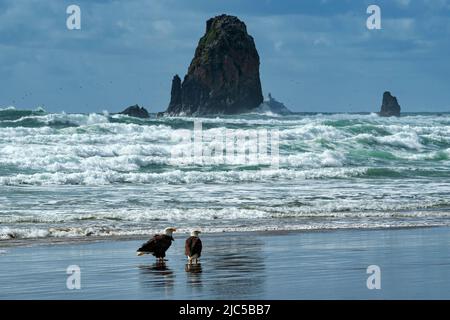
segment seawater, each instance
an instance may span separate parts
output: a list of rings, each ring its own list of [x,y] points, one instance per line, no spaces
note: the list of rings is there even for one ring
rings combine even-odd
[[[162,118],[138,119],[122,115],[48,113],[43,109],[34,110],[0,109],[0,239],[46,238],[135,235],[147,235],[159,231],[169,225],[187,231],[195,227],[207,232],[277,230],[309,230],[359,228],[382,228],[450,225],[450,114],[406,114],[399,118],[382,118],[374,114],[295,114],[287,116],[268,114],[253,114],[204,118]],[[275,168],[271,166],[221,163],[205,165],[174,159],[172,153],[186,142],[181,138],[193,132],[194,120],[201,121],[204,134],[211,136],[218,135],[226,129],[241,134],[251,130],[276,130],[279,134],[279,165]]]

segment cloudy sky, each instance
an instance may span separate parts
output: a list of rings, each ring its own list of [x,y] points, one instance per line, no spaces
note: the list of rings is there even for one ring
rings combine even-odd
[[[302,1],[294,0],[131,0],[126,1],[110,0],[0,0],[0,107],[13,106],[23,109],[32,109],[43,105],[48,111],[85,112],[118,111],[132,104],[142,105],[154,112],[165,110],[169,102],[171,78],[177,73],[183,77],[193,56],[195,48],[205,29],[205,20],[221,13],[236,15],[246,23],[250,34],[254,37],[261,60],[261,78],[265,96],[268,92],[295,111],[351,112],[364,111],[379,111],[383,91],[389,90],[397,96],[404,111],[450,111],[450,0],[321,0]],[[371,3],[381,6],[382,30],[370,30],[366,29],[367,8]],[[81,7],[81,30],[67,30],[66,25],[66,9],[71,3]]]

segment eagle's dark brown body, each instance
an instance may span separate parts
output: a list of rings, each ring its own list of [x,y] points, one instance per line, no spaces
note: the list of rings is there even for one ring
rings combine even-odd
[[[195,236],[191,236],[186,240],[185,245],[185,255],[189,257],[190,258],[198,259],[201,255],[202,249],[202,242],[199,237]]]
[[[156,257],[156,258],[161,259],[165,257],[165,253],[169,248],[174,240],[175,239],[171,236],[163,234],[162,235],[158,234],[153,236],[150,240],[143,244],[136,252],[151,254]]]

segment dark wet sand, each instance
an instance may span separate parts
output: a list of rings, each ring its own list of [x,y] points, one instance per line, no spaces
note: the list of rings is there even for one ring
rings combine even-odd
[[[151,256],[137,257],[134,252],[144,240],[125,240],[19,247],[0,247],[0,299],[450,299],[450,227],[435,228],[375,230],[349,230],[320,232],[256,233],[231,233],[203,235],[204,253],[200,266],[186,271],[185,259],[183,255],[184,234],[175,234],[176,240],[168,252],[166,267],[157,266]],[[81,269],[81,290],[68,290],[66,286],[66,268],[70,265],[78,265]],[[381,269],[381,290],[369,290],[366,285],[367,275],[366,270],[369,265],[378,265]]]

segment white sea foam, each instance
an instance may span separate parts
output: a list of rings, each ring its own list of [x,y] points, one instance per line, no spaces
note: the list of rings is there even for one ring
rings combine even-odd
[[[1,215],[0,224],[29,225],[53,225],[51,231],[58,231],[65,232],[66,226],[75,225],[92,228],[100,228],[105,230],[112,226],[135,229],[137,224],[154,224],[160,221],[168,221],[174,224],[192,223],[196,221],[209,225],[229,223],[233,221],[250,221],[265,219],[277,219],[281,224],[283,219],[302,218],[312,218],[317,221],[321,219],[336,218],[340,219],[347,218],[377,218],[388,219],[393,218],[397,219],[404,218],[450,218],[450,211],[440,210],[427,210],[436,206],[436,202],[430,201],[426,203],[397,203],[376,205],[376,203],[369,203],[363,200],[350,202],[337,201],[332,203],[320,202],[313,204],[296,207],[288,206],[267,207],[262,204],[253,208],[226,207],[222,208],[180,208],[148,209],[142,208],[118,209],[107,211],[70,213],[58,211],[52,212],[39,212],[17,215]],[[8,233],[9,228],[5,228],[2,233]],[[62,226],[58,228],[58,224]]]
[[[369,142],[395,147],[399,147],[418,150],[422,150],[423,146],[420,142],[417,134],[413,133],[398,133],[388,136],[375,136],[371,134],[363,133],[365,134],[360,134],[355,137],[357,141]]]
[[[0,107],[0,111],[7,111],[16,110],[16,107],[12,106],[8,106],[6,107]]]
[[[313,224],[294,222],[296,223],[283,224],[270,222],[263,225],[235,226],[233,225],[213,226],[215,227],[206,226],[201,228],[203,233],[242,232],[273,231],[301,231],[324,230],[355,229],[394,228],[400,228],[450,226],[449,222],[429,221],[418,222],[414,221],[400,221],[390,220],[392,221],[377,222],[377,221],[341,223],[331,222],[313,223]],[[10,229],[0,228],[0,240],[10,240],[12,235],[17,239],[54,238],[97,237],[151,236],[156,233],[160,233],[162,229],[145,228],[137,229],[123,229],[111,227],[106,227],[96,228],[90,227],[84,228],[80,227],[44,228],[19,228]],[[181,234],[185,234],[190,232],[192,226],[176,229]]]
[[[284,169],[274,170],[268,169],[252,171],[209,171],[205,172],[173,170],[161,173],[141,173],[133,172],[123,173],[104,168],[93,169],[85,171],[69,173],[55,172],[28,174],[19,174],[12,176],[6,176],[0,177],[0,185],[63,185],[67,184],[80,185],[102,185],[116,183],[124,183],[151,184],[158,183],[179,184],[202,183],[214,183],[246,182],[265,181],[279,179],[316,179],[357,177],[367,172],[367,168],[324,168],[299,171]]]
[[[35,228],[16,228],[4,227],[0,227],[0,240],[18,239],[29,238],[44,238],[48,237],[49,233],[48,230]]]
[[[192,133],[193,118],[171,118],[139,120],[120,115],[98,114],[83,115],[62,113],[33,115],[0,121],[0,239],[12,238],[141,235],[160,231],[168,223],[176,224],[187,232],[190,226],[201,224],[206,232],[277,230],[296,230],[444,225],[450,221],[449,204],[445,200],[450,188],[450,116],[410,116],[386,119],[374,114],[360,115],[338,114],[277,117],[250,115],[239,117],[200,118],[205,136],[221,136],[226,129],[241,137],[246,136],[249,130],[276,129],[280,134],[279,169],[249,164],[242,162],[234,164],[219,162],[206,165],[187,163],[183,157],[174,157],[175,151],[192,146],[183,137]],[[205,141],[206,147],[218,143]]]

